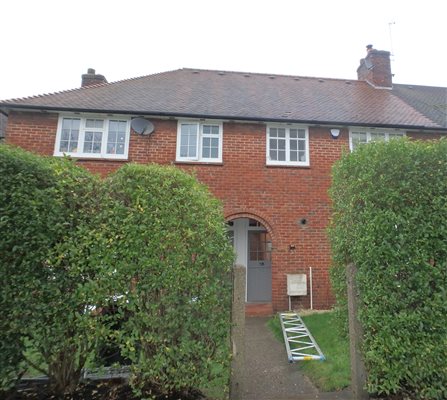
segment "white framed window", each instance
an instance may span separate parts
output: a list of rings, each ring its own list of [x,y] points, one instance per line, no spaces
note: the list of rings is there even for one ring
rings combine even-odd
[[[267,126],[267,142],[266,151],[267,165],[278,165],[301,166],[309,166],[309,136],[307,127],[295,126],[269,125],[271,126]]]
[[[130,119],[117,117],[86,116],[68,115],[61,115],[59,118],[56,139],[54,155],[59,156],[68,155],[80,158],[96,158],[127,159],[130,134]]]
[[[176,161],[203,162],[222,162],[222,143],[223,132],[222,123],[210,122],[178,121],[177,144]]]
[[[372,141],[387,141],[391,139],[404,137],[405,133],[401,131],[395,131],[375,130],[361,129],[351,128],[349,138],[350,150],[353,151],[357,146],[368,143]]]

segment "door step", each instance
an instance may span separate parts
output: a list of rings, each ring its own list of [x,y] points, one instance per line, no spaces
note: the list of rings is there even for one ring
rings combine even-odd
[[[246,317],[265,316],[269,316],[273,315],[273,308],[272,303],[246,303],[245,306],[245,313]]]

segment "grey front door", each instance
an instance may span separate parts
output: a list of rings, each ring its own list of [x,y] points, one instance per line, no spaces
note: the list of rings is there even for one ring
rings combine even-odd
[[[271,275],[271,242],[268,232],[259,230],[248,231],[248,252],[247,275],[247,302],[271,302],[271,286],[272,282]]]

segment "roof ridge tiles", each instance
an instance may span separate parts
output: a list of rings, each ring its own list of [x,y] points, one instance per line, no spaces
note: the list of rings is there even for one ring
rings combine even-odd
[[[242,75],[252,75],[269,77],[273,76],[276,77],[289,78],[310,79],[314,80],[337,81],[344,81],[344,82],[348,81],[356,83],[363,82],[356,79],[342,78],[321,77],[315,76],[298,75],[288,74],[282,74],[262,72],[239,71],[220,69],[210,69],[185,67],[180,70],[211,72],[212,73],[224,73]]]

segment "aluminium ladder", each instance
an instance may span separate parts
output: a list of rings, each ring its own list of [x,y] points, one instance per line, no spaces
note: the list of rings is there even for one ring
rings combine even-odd
[[[280,320],[289,362],[292,363],[297,361],[310,360],[325,360],[325,357],[315,340],[307,328],[299,315],[290,311],[289,313],[279,313]]]

